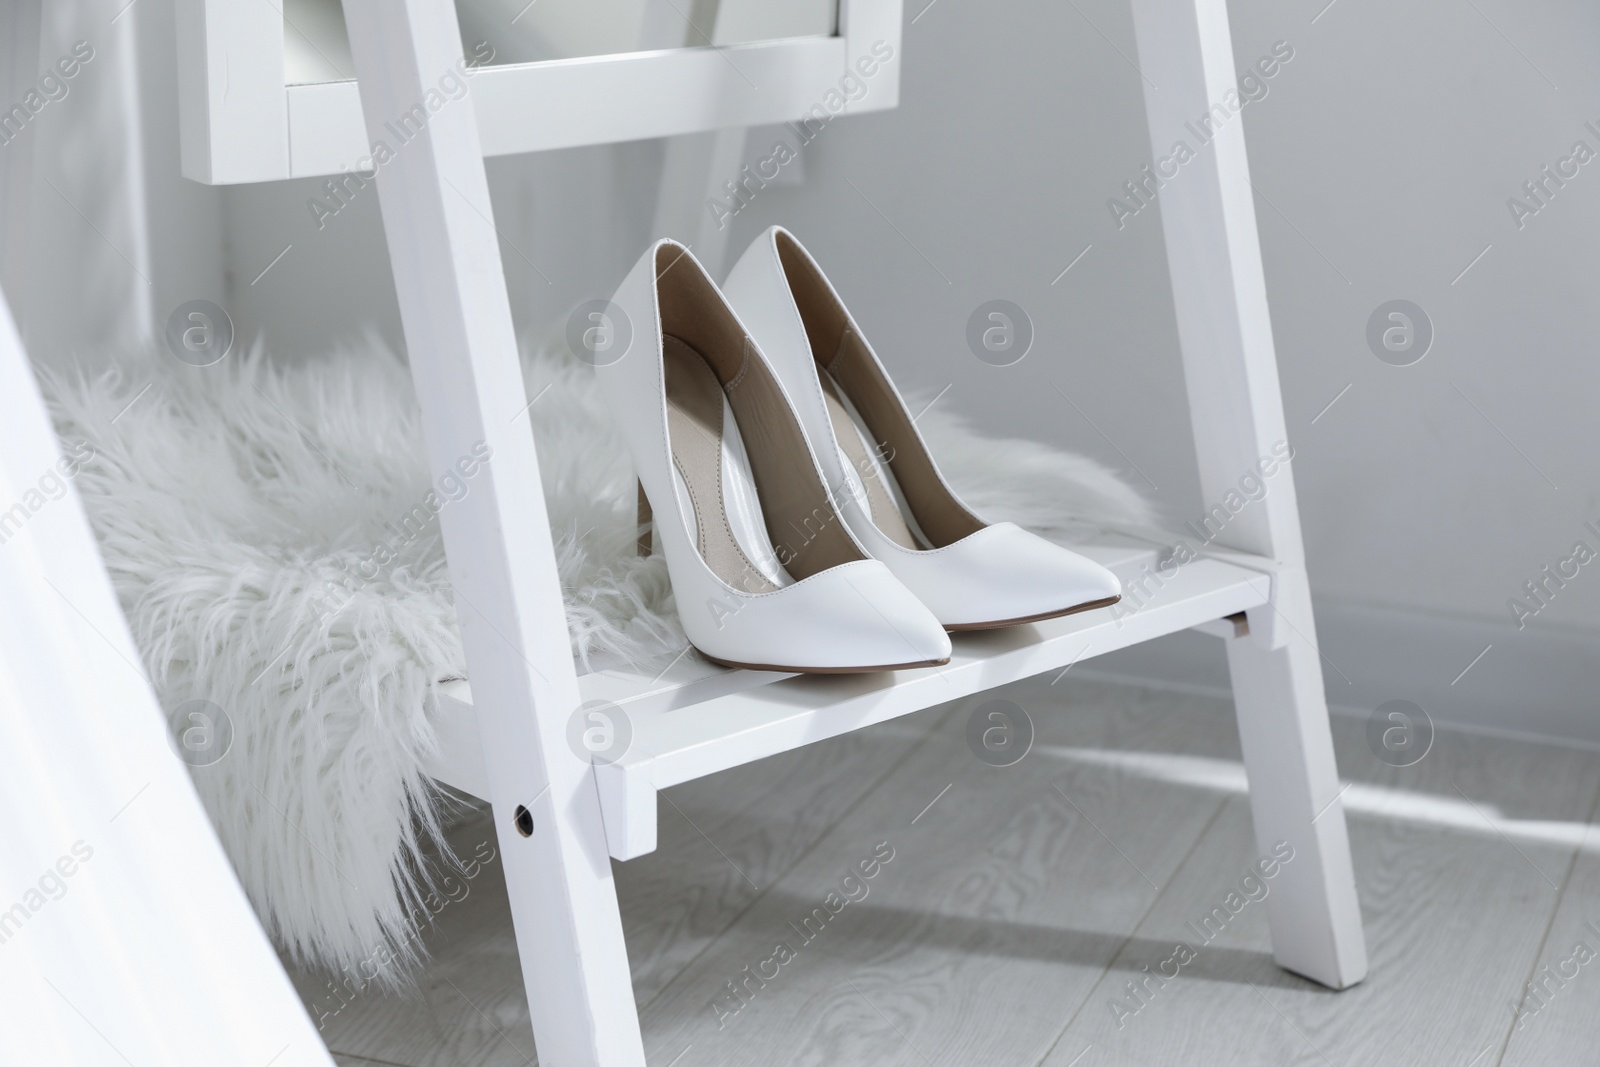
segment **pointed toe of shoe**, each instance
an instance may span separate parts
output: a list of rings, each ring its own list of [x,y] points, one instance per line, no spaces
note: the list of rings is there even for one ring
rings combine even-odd
[[[1041,573],[1041,584],[1049,588],[1049,599],[1063,606],[1094,602],[1120,596],[1122,590],[1120,580],[1111,570],[1083,555],[1030,534],[1033,540],[1042,543],[1039,562]]]
[[[846,640],[857,649],[855,657],[861,664],[900,665],[927,665],[948,662],[953,646],[940,620],[881,562],[869,562],[832,569],[842,587],[838,598],[841,604],[850,604],[851,610],[841,612],[841,623],[851,634]]]
[[[997,523],[943,549],[925,553],[910,584],[948,630],[984,629],[1040,620],[1108,605],[1121,596],[1121,583],[1114,573],[1097,562],[1009,523]]]
[[[833,567],[775,592],[739,597],[733,608],[703,620],[679,607],[692,643],[708,658],[728,666],[809,673],[850,673],[937,665],[948,661],[952,647],[942,623],[880,561],[864,560]]]

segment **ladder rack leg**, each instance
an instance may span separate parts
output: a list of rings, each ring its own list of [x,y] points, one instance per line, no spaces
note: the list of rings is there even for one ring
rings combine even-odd
[[[1145,193],[1159,201],[1205,506],[1222,504],[1247,475],[1266,482],[1267,494],[1228,519],[1214,543],[1278,560],[1271,603],[1249,614],[1250,636],[1227,642],[1258,849],[1267,854],[1281,840],[1296,850],[1267,898],[1275,958],[1283,966],[1336,989],[1362,980],[1367,964],[1347,834],[1332,746],[1294,489],[1266,292],[1225,0],[1132,0],[1153,156]]]
[[[471,472],[468,493],[438,509],[464,641],[493,811],[539,1060],[545,1067],[643,1067],[645,1060],[593,769],[567,746],[565,728],[580,699],[532,437],[519,411],[525,395],[455,7],[449,0],[345,0],[344,6],[404,330],[434,478]]]
[[[1282,841],[1294,847],[1294,859],[1282,867],[1266,901],[1275,960],[1280,966],[1338,990],[1364,979],[1367,963],[1346,825],[1328,723],[1319,653],[1305,640],[1295,638],[1277,649],[1246,636],[1227,642],[1236,713],[1247,776],[1257,855],[1266,856]],[[1292,623],[1309,635],[1315,634],[1308,613]]]

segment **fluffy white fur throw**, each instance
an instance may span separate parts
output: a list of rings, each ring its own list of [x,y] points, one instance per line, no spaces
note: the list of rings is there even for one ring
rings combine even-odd
[[[420,769],[433,744],[431,692],[436,682],[465,672],[437,519],[416,505],[448,496],[454,485],[430,485],[412,386],[403,363],[374,342],[298,364],[280,367],[256,352],[197,369],[152,352],[97,376],[42,375],[62,439],[93,446],[76,480],[155,688],[167,709],[197,697],[223,708],[235,731],[229,754],[192,775],[242,882],[270,933],[293,959],[392,985],[418,957],[417,934],[433,875],[425,858],[439,842],[445,798]],[[663,562],[634,556],[634,488],[626,454],[584,366],[555,357],[527,357],[524,373],[530,397],[546,390],[529,409],[555,538],[574,654],[585,667],[599,655],[643,662],[683,647]],[[1030,442],[985,439],[937,407],[919,420],[949,478],[980,513],[1053,534],[1086,525],[1149,525],[1148,506],[1128,485],[1092,461]]]

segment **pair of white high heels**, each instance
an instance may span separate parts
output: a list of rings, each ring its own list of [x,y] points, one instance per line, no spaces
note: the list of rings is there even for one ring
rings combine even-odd
[[[791,672],[848,673],[941,665],[952,655],[948,631],[983,629],[1030,622],[1111,605],[1120,597],[1120,582],[1108,569],[1007,522],[988,524],[971,513],[941,476],[904,403],[851,315],[812,257],[788,231],[774,226],[753,242],[720,290],[686,246],[664,239],[647,250],[612,300],[631,325],[633,340],[623,355],[596,368],[629,445],[640,486],[640,525],[650,523],[666,559],[679,615],[688,639],[706,658],[728,666]]]

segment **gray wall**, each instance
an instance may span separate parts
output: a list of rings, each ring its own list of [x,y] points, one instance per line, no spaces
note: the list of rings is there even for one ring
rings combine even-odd
[[[1591,438],[1597,377],[1594,282],[1600,249],[1600,160],[1586,165],[1519,227],[1506,202],[1581,140],[1600,153],[1600,42],[1600,8],[1574,0],[1524,7],[1502,0],[1384,5],[1371,0],[1237,0],[1231,6],[1236,57],[1242,68],[1286,40],[1295,52],[1244,111],[1284,393],[1333,701],[1359,709],[1403,696],[1442,718],[1600,740],[1588,655],[1600,626],[1600,562],[1584,567],[1520,630],[1507,604],[1582,539],[1600,551],[1585,522],[1600,518],[1600,475]],[[1201,513],[1156,205],[1117,225],[1106,204],[1150,157],[1128,7],[1112,0],[990,4],[941,0],[905,28],[901,108],[834,122],[806,150],[804,185],[764,190],[733,222],[733,250],[774,220],[790,225],[821,258],[904,385],[933,394],[995,431],[1049,440],[1099,457],[1145,488],[1175,522]],[[156,119],[145,134],[152,209],[170,220],[152,232],[153,262],[172,265],[158,286],[157,322],[183,290],[220,291],[246,340],[258,336],[290,358],[373,328],[396,344],[400,335],[374,194],[360,198],[319,230],[306,206],[317,181],[195,192],[176,180],[172,124]],[[641,143],[490,162],[490,174],[513,305],[522,331],[541,337],[582,299],[607,294],[648,237],[661,146]],[[1037,330],[1032,352],[1014,367],[989,367],[967,350],[964,327],[973,308],[994,297],[1021,304]],[[1369,315],[1396,297],[1422,306],[1436,334],[1426,359],[1402,368],[1379,361],[1365,341]],[[1216,645],[1182,639],[1101,667],[1214,685],[1222,680]],[[160,56],[168,5],[144,0],[145,112],[175,108]],[[287,244],[292,250],[262,279],[251,281]],[[222,277],[192,267],[221,260]],[[925,0],[908,0],[908,23]]]
[[[1250,0],[1231,4],[1235,53],[1241,69],[1286,40],[1295,52],[1244,111],[1283,388],[1332,701],[1362,711],[1393,698],[1414,699],[1438,718],[1600,740],[1593,648],[1600,621],[1600,562],[1584,567],[1520,628],[1508,604],[1544,567],[1600,542],[1583,524],[1600,516],[1600,459],[1589,430],[1600,378],[1593,289],[1600,260],[1600,159],[1586,165],[1519,227],[1506,202],[1581,141],[1600,153],[1600,81],[1600,8],[1572,1],[1530,9],[1506,3],[1384,5],[1362,0],[1284,4]],[[931,391],[956,382],[945,400],[996,429],[1056,441],[1098,456],[1147,488],[1174,520],[1200,514],[1194,472],[1157,211],[1141,211],[1119,228],[1105,202],[1149,160],[1128,8],[1112,1],[976,5],[942,1],[907,30],[902,108],[838,125],[816,141],[805,190],[775,192],[738,219],[742,233],[785,219],[817,246],[904,379]],[[962,333],[968,313],[993,296],[1020,303],[1038,328],[1034,351],[1016,367],[993,369],[970,357]],[[1436,331],[1431,351],[1413,366],[1388,366],[1367,347],[1366,323],[1378,305],[1400,297],[1422,306]],[[1100,662],[1100,668],[1224,685],[1226,671],[1214,642],[1196,637]],[[1091,251],[1059,282],[1050,282],[1087,245]]]

